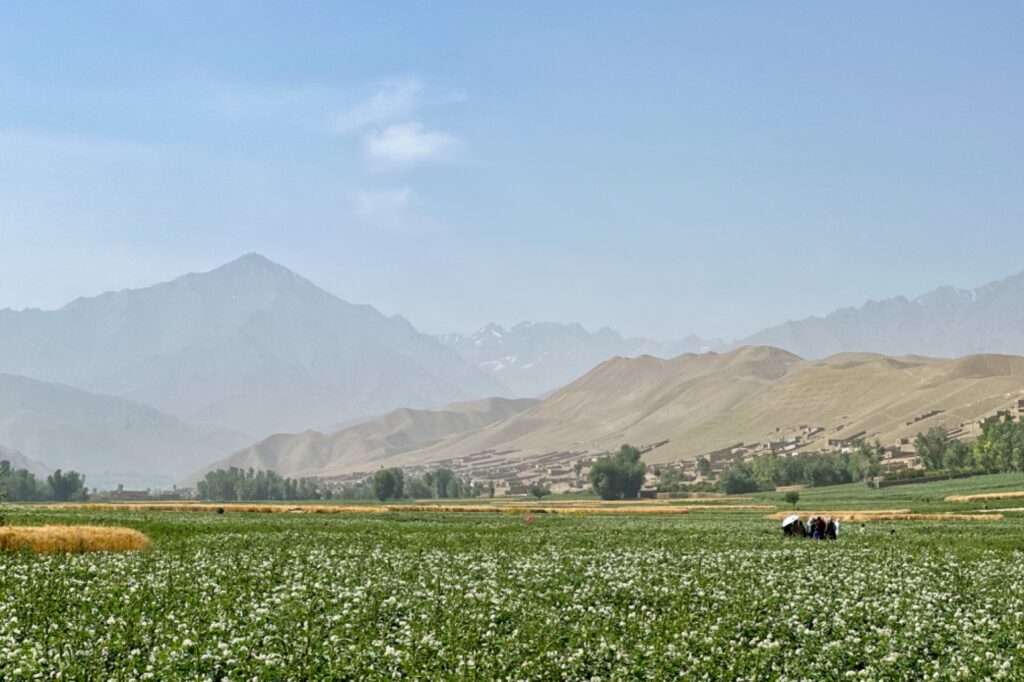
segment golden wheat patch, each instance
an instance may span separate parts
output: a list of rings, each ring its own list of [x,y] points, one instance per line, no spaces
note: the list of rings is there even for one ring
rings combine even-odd
[[[119,552],[143,549],[150,544],[149,539],[139,531],[124,527],[48,525],[44,526],[10,526],[0,527],[0,551],[14,551],[26,549],[39,553],[60,552],[76,553],[93,552]]]
[[[946,496],[945,502],[955,502],[962,503],[980,501],[987,501],[1024,498],[1024,491],[1009,491],[1007,492],[989,493],[966,495],[960,495]]]
[[[1002,514],[969,514],[947,513],[912,513],[904,508],[894,510],[831,511],[801,512],[799,515],[818,516],[852,522],[895,521],[943,521],[958,520],[981,521],[998,521],[1003,519]],[[785,512],[767,515],[763,518],[776,520],[784,518],[791,513]]]

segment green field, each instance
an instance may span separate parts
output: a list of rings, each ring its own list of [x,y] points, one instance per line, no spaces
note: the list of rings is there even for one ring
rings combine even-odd
[[[7,509],[8,524],[85,523],[132,526],[150,535],[154,547],[139,553],[62,555],[0,554],[0,679],[131,680],[495,679],[524,680],[748,679],[763,680],[1024,679],[1024,513],[1010,513],[1000,522],[883,522],[845,525],[837,543],[783,539],[776,522],[762,519],[763,512],[708,511],[673,517],[536,515],[530,523],[521,515],[401,512],[353,515],[57,511],[24,507]],[[1024,475],[979,478],[874,491],[862,485],[802,491],[800,507],[837,509],[901,507],[928,512],[982,507],[942,503],[947,494],[1024,489]],[[1024,502],[1008,500],[988,506],[1024,506]],[[758,496],[781,506],[779,493]]]

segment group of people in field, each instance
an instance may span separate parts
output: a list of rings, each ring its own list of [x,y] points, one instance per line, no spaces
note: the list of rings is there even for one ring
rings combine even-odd
[[[802,537],[820,540],[836,540],[839,533],[840,519],[817,517],[809,517],[805,525],[803,520],[794,515],[785,520],[782,527],[784,535],[788,537]]]

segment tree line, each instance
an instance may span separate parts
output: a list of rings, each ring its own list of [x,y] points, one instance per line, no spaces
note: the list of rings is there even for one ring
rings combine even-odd
[[[34,473],[25,469],[14,469],[8,460],[0,460],[0,502],[4,499],[15,502],[57,501],[55,502],[83,501],[88,498],[84,476],[76,471],[64,471],[58,469],[41,481]]]
[[[749,461],[734,461],[719,474],[716,485],[719,491],[729,494],[773,490],[777,487],[802,484],[817,487],[864,481],[881,473],[881,458],[885,448],[877,441],[873,444],[858,440],[852,452],[817,452],[783,456],[773,453],[768,453],[754,457]]]
[[[348,486],[342,490],[342,496],[348,499],[376,499],[380,501],[407,499],[448,499],[474,497],[480,497],[484,495],[494,496],[495,490],[493,481],[485,486],[482,482],[458,478],[452,470],[443,468],[428,472],[420,476],[407,477],[401,468],[394,467],[381,469],[370,478],[360,483]]]
[[[926,470],[933,471],[945,470],[951,473],[985,473],[1024,472],[1024,422],[1014,421],[1007,415],[987,419],[982,425],[981,433],[972,445],[956,439],[951,439],[946,428],[941,426],[932,427],[926,432],[918,434],[914,442],[915,448]]]
[[[227,469],[220,469],[208,472],[197,484],[197,497],[202,500],[215,501],[288,501],[326,499],[331,497],[331,491],[325,486],[317,484],[314,480],[305,478],[296,479],[283,477],[275,472],[234,467]]]

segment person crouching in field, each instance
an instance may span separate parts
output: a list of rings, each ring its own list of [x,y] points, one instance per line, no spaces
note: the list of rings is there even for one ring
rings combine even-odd
[[[782,527],[784,536],[789,537],[807,537],[807,530],[802,520],[798,519]]]
[[[838,532],[838,521],[836,521],[831,518],[829,518],[826,524],[824,534],[824,538],[828,540],[836,540]]]

